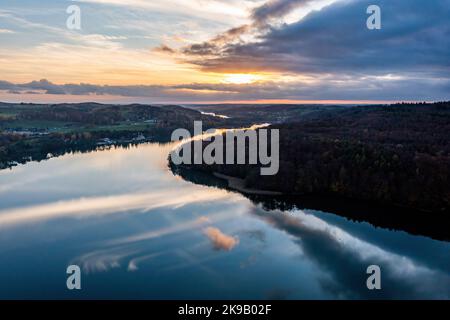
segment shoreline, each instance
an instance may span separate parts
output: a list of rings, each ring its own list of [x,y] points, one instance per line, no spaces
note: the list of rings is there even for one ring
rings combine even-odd
[[[213,175],[218,178],[225,180],[228,182],[228,186],[230,189],[238,191],[244,193],[244,194],[259,195],[278,196],[283,195],[283,193],[274,191],[267,191],[256,189],[246,188],[245,185],[245,180],[243,179],[238,178],[221,174],[217,172],[213,172]]]

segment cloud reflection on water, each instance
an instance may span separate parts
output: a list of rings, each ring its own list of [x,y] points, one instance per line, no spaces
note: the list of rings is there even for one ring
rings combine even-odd
[[[155,192],[136,194],[132,193],[113,196],[83,198],[49,203],[17,208],[12,208],[0,211],[0,228],[24,223],[41,222],[47,220],[59,218],[81,218],[91,216],[98,216],[138,210],[144,212],[165,207],[179,208],[189,204],[209,202],[227,198],[228,193],[218,190],[200,191],[187,193],[174,197],[170,190],[162,190],[157,193]]]
[[[0,206],[0,229],[2,233],[2,254],[9,259],[3,266],[2,282],[8,283],[8,268],[20,270],[21,256],[26,254],[31,261],[42,261],[41,249],[57,253],[53,256],[63,264],[72,262],[80,265],[85,272],[124,272],[120,275],[136,283],[137,288],[147,288],[150,294],[156,285],[171,292],[170,297],[206,297],[212,292],[218,298],[243,294],[242,298],[258,298],[264,291],[283,292],[282,297],[299,298],[450,298],[450,273],[446,263],[446,245],[431,240],[367,226],[362,234],[357,223],[340,220],[340,224],[321,215],[306,214],[302,211],[287,212],[262,210],[239,194],[191,184],[173,176],[167,169],[167,155],[174,146],[149,144],[129,149],[106,150],[84,155],[68,155],[48,161],[21,166],[0,174],[0,192],[3,200]],[[367,277],[365,270],[369,264],[379,264],[382,268],[383,290],[379,295],[369,292],[365,286]],[[201,282],[195,295],[191,295],[190,281]],[[206,228],[216,228],[215,236],[205,237]],[[184,285],[168,284],[172,279],[180,280]],[[100,295],[106,293],[101,286],[93,290]],[[244,280],[249,295],[241,293]],[[224,249],[233,247],[231,251],[214,250],[214,245]],[[150,287],[140,278],[153,281]],[[418,250],[417,255],[404,248]],[[21,284],[14,283],[14,288],[21,289]],[[116,297],[124,297],[119,289]],[[39,278],[33,285],[40,287]],[[53,260],[47,264],[51,270]],[[182,279],[188,273],[190,278]]]
[[[219,229],[214,227],[209,227],[204,230],[205,235],[209,238],[215,249],[220,250],[231,251],[235,246],[239,244],[239,239],[236,237],[228,235],[224,233]]]
[[[418,263],[409,258],[386,250],[353,236],[342,229],[332,225],[317,217],[299,210],[289,213],[278,211],[266,211],[255,207],[253,213],[275,227],[285,232],[292,237],[292,241],[298,244],[308,259],[315,262],[318,268],[323,271],[323,277],[319,280],[326,291],[331,291],[341,298],[363,299],[380,297],[389,298],[401,297],[418,298],[425,296],[441,299],[450,299],[450,275]],[[387,284],[382,292],[369,291],[365,286],[367,277],[366,268],[373,264],[382,266],[383,275],[383,283]]]

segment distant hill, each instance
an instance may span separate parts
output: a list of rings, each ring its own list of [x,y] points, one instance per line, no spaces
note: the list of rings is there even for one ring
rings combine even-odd
[[[212,113],[229,117],[234,124],[241,124],[241,126],[248,126],[257,123],[271,123],[271,124],[288,122],[303,119],[317,117],[325,112],[350,108],[352,106],[338,105],[318,105],[278,104],[257,104],[253,105],[245,104],[218,104],[213,105],[192,105],[187,107],[207,113]]]
[[[129,122],[139,122],[151,120],[156,120],[165,126],[176,126],[181,127],[192,126],[193,120],[201,120],[208,124],[214,124],[220,120],[216,118],[204,115],[197,111],[172,105],[162,106],[142,105],[138,104],[124,105],[116,105],[92,103],[65,104],[8,104],[2,103],[0,106],[0,115],[5,114],[10,115],[9,119],[4,118],[0,124],[1,128],[12,127],[17,123],[21,124],[28,121],[51,121],[65,123],[77,123],[84,126],[93,125],[114,125]]]

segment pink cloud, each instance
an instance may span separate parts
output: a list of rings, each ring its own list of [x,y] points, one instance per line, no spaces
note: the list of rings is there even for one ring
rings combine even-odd
[[[215,249],[220,250],[230,251],[231,250],[239,243],[239,239],[236,237],[230,236],[225,234],[220,230],[218,228],[210,227],[209,227],[204,230],[205,235],[210,239]]]

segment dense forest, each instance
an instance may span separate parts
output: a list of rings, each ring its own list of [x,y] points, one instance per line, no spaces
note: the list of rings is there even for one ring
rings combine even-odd
[[[393,206],[400,206],[423,211],[450,212],[450,102],[431,104],[399,104],[383,106],[367,106],[339,109],[324,113],[319,117],[299,119],[290,123],[274,125],[270,128],[280,129],[280,172],[274,176],[260,176],[260,166],[240,165],[199,165],[194,168],[210,172],[217,172],[244,179],[247,187],[293,194],[326,195],[355,199]]]

